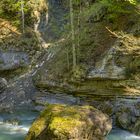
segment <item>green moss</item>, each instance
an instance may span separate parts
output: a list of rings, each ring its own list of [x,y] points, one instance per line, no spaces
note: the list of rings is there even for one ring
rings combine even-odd
[[[49,126],[50,130],[57,130],[53,132],[58,134],[57,135],[58,135],[59,133],[60,137],[64,137],[68,135],[68,133],[69,133],[74,129],[72,128],[79,127],[81,124],[81,122],[76,119],[68,117],[69,118],[65,117],[67,118],[57,117],[55,117],[52,121],[50,125]],[[55,135],[57,134],[53,134]]]
[[[1,0],[0,3],[0,17],[8,20],[11,21],[12,24],[20,29],[22,28],[21,25],[22,27],[21,13],[21,1],[11,0]],[[33,22],[33,17],[31,15],[33,9],[32,9],[30,4],[28,0],[26,0],[22,1],[22,2],[24,5],[23,12],[24,10],[25,20],[24,18],[25,22],[25,26],[32,26]]]
[[[57,137],[65,137],[75,128],[80,128],[81,125],[82,127],[82,122],[81,120],[85,118],[88,112],[88,110],[96,110],[92,107],[88,106],[81,107],[77,106],[69,106],[56,104],[54,105],[47,105],[45,110],[41,113],[40,117],[33,123],[26,138],[26,140],[31,140],[31,135],[38,137],[44,130],[46,131],[46,135],[48,136],[51,135],[51,137],[57,135]],[[87,112],[84,111],[86,110]],[[48,129],[46,130],[44,129]],[[52,133],[53,131],[53,135]]]

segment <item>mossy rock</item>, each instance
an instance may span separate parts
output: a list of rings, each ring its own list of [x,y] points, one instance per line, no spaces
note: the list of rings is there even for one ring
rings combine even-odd
[[[100,111],[90,106],[71,106],[55,104],[56,105],[48,105],[45,110],[41,113],[40,117],[33,123],[27,135],[25,140],[67,140],[71,139],[76,140],[83,140],[81,139],[93,140],[93,137],[98,140],[103,140],[105,136],[109,133],[112,127],[111,121],[108,116],[104,114]]]
[[[136,122],[132,130],[132,132],[139,136],[140,136],[140,117],[139,117]]]

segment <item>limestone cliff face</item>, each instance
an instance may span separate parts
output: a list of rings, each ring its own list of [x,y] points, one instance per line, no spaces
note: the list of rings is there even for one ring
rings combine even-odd
[[[37,58],[40,56],[41,52],[41,48],[38,42],[37,36],[36,35],[33,30],[29,27],[25,28],[25,33],[23,34],[17,26],[13,25],[12,21],[7,19],[1,18],[0,21],[0,73],[0,112],[3,111],[10,111],[16,108],[14,107],[18,105],[20,106],[29,105],[30,102],[31,104],[31,95],[35,90],[35,88],[32,82],[31,75],[32,75],[35,63],[37,63]]]
[[[75,71],[72,71],[72,53],[71,49],[72,43],[69,30],[68,31],[69,36],[64,36],[57,42],[52,44],[47,51],[48,52],[43,59],[43,62],[33,77],[35,86],[41,91],[44,90],[51,91],[53,95],[53,93],[68,93],[73,95],[78,98],[78,104],[89,104],[94,106],[106,113],[111,117],[113,121],[113,125],[126,129],[138,135],[139,135],[139,119],[140,115],[139,113],[140,91],[140,39],[139,14],[135,13],[136,7],[129,7],[133,12],[127,15],[126,13],[120,14],[116,17],[114,17],[114,13],[111,13],[111,15],[113,14],[113,20],[110,16],[108,9],[105,5],[101,5],[97,2],[93,1],[90,1],[91,8],[88,12],[88,9],[84,8],[79,17],[75,17],[75,41],[77,53],[77,66]],[[46,128],[39,137],[43,138],[44,135],[47,135],[47,131]],[[33,136],[34,133],[29,133],[27,137]],[[80,24],[77,25],[76,23],[80,18]],[[77,10],[77,6],[74,5],[74,10]],[[82,2],[82,7],[87,6],[88,2],[86,6]],[[40,100],[43,100],[48,101],[44,98]],[[33,126],[30,131],[31,132],[33,130]],[[46,92],[39,92],[44,93],[44,97]]]
[[[19,29],[12,25],[11,22],[4,19],[0,19],[0,102],[0,111],[8,111],[16,106],[20,106],[31,105],[35,99],[37,103],[46,104],[49,96],[54,99],[53,93],[47,97],[44,93],[50,91],[54,93],[69,93],[77,97],[68,98],[67,95],[59,97],[60,94],[54,97],[64,99],[63,103],[76,104],[82,105],[85,104],[95,105],[99,109],[113,118],[114,122],[125,129],[130,126],[129,130],[139,135],[140,113],[139,114],[140,90],[140,25],[139,4],[134,6],[127,1],[124,1],[126,5],[120,8],[124,8],[120,11],[113,10],[105,4],[95,0],[82,0],[78,3],[73,4],[74,19],[73,23],[74,27],[74,36],[76,40],[72,41],[71,37],[70,20],[70,13],[69,0],[30,0],[29,5],[33,8],[32,15],[34,19],[34,24],[30,27],[26,27],[24,35],[21,33]],[[101,139],[111,130],[111,124],[107,116],[95,110],[95,114],[89,109],[82,109],[82,107],[73,106],[69,108],[74,110],[74,114],[79,110],[78,118],[78,126],[76,130],[83,126],[83,122],[85,129],[87,126],[86,121],[79,123],[79,119],[86,115],[85,120],[91,118],[91,128],[94,124],[99,125],[99,129],[94,128],[94,134]],[[58,107],[56,110],[51,109],[49,113],[54,113],[58,108],[60,117],[58,118],[64,117],[61,123],[65,122],[65,113],[67,118],[71,117],[71,113],[63,112],[63,109],[67,109],[66,105]],[[43,127],[41,127],[41,135],[38,135],[40,139],[49,132],[55,135],[55,132],[51,129],[45,129],[50,122],[44,124],[48,115],[43,120]],[[72,66],[72,43],[76,46],[77,66],[73,71]],[[85,137],[82,129],[80,132],[75,135]],[[94,119],[89,117],[89,115],[95,116],[97,118],[96,123]],[[97,115],[101,115],[106,120],[100,120]],[[128,98],[134,99],[135,102],[128,102]],[[39,94],[33,99],[37,90]],[[67,133],[71,137],[68,126]],[[51,119],[56,119],[55,117],[49,116],[51,121]],[[51,128],[57,128],[56,124]],[[122,102],[120,98],[126,100]],[[109,129],[107,129],[107,124],[109,124]],[[69,121],[65,123],[69,125]],[[105,127],[101,128],[105,123]],[[61,116],[62,111],[64,116]],[[73,129],[73,124],[70,131]],[[126,110],[128,106],[129,111]],[[46,91],[42,92],[45,88]],[[45,133],[42,129],[46,130]],[[45,96],[45,101],[43,96]]]
[[[114,44],[105,54],[102,59],[96,62],[95,66],[89,73],[89,78],[93,78],[108,79],[117,79],[115,80],[127,79],[127,71],[130,71],[131,74],[131,68],[128,67],[133,63],[133,67],[135,72],[138,71],[139,67],[139,63],[140,59],[139,54],[140,56],[139,39],[140,38],[136,38],[132,35],[127,34],[125,35],[120,37]]]
[[[54,41],[59,39],[63,31],[64,33],[64,26],[67,22],[66,15],[67,17],[68,10],[65,6],[63,2],[59,0],[50,0],[44,1],[46,0],[40,0],[42,1],[34,2],[31,1],[33,6],[34,11],[33,12],[33,17],[37,18],[36,19],[35,27],[35,31],[38,32],[44,41],[49,42]]]
[[[134,95],[132,94],[139,95],[140,91],[139,78],[140,73],[139,69],[140,65],[140,34],[140,30],[138,26],[139,22],[139,16],[137,13],[133,12],[126,16],[125,13],[117,17],[113,17],[116,19],[110,19],[110,14],[106,6],[101,5],[97,2],[91,2],[91,8],[90,13],[87,8],[83,8],[83,12],[79,16],[81,22],[80,27],[75,24],[76,40],[80,39],[79,45],[77,47],[77,67],[75,71],[71,71],[72,65],[71,43],[70,38],[65,38],[61,41],[53,45],[49,48],[48,55],[44,58],[44,62],[34,77],[34,82],[37,87],[42,88],[46,88],[52,91],[71,92],[75,93],[79,92],[95,94],[103,94],[111,95],[110,90],[116,95]],[[132,11],[136,8],[134,7],[130,7]],[[75,23],[77,19],[75,16]]]

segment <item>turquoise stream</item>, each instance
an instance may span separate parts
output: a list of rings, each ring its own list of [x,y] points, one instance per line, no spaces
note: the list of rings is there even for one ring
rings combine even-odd
[[[21,112],[22,111],[17,111],[17,113],[11,114],[0,114],[0,140],[24,140],[24,138],[28,131],[34,119],[37,117],[38,113],[36,112],[29,111],[25,111]],[[22,123],[17,126],[18,125],[7,124],[9,123],[4,123],[4,120],[8,120],[10,119],[16,119],[20,121]]]
[[[107,136],[106,140],[140,140],[140,137],[137,136],[126,131],[119,129],[116,129],[112,130],[112,132]]]
[[[28,131],[30,126],[31,126],[31,124],[36,117],[37,117],[38,113],[30,111],[26,111],[22,112],[23,113],[17,111],[17,113],[15,114],[0,114],[0,140],[24,140],[24,138]],[[140,140],[140,137],[138,137],[126,131],[119,129],[114,129],[109,135],[106,139],[107,140]],[[16,126],[6,123],[3,123],[4,119],[11,119],[11,118],[20,120],[21,124],[22,125]]]

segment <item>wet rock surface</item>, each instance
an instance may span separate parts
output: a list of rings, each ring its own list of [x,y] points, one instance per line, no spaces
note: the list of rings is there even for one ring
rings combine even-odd
[[[15,118],[11,119],[7,119],[2,122],[4,123],[14,125],[16,126],[21,124],[20,120],[16,119],[18,118]]]
[[[78,97],[74,97],[74,96],[62,93],[57,94],[53,93],[48,93],[50,92],[44,91],[42,89],[42,93],[41,90],[39,93],[39,90],[36,94],[35,92],[35,95],[32,100],[35,104],[36,105],[35,109],[39,111],[43,110],[45,109],[45,105],[50,104],[60,104],[71,105],[75,105],[80,104],[81,101],[80,100]]]
[[[123,129],[127,130],[137,135],[139,135],[140,133],[139,127],[140,111],[139,104],[140,106],[140,100],[139,98],[137,99],[119,99],[115,101],[107,101],[101,102],[97,101],[93,101],[92,105],[93,105],[104,113],[108,114],[112,119],[113,121],[113,126],[116,127],[116,126]]]
[[[21,77],[17,78],[14,80],[8,81],[6,89],[0,94],[0,113],[1,111],[4,112],[2,111],[10,112],[14,110],[19,107],[24,106],[28,106],[29,108],[32,107],[32,100],[31,100],[33,95],[36,90],[36,89],[32,83],[32,79],[30,77],[26,76],[25,77]]]

